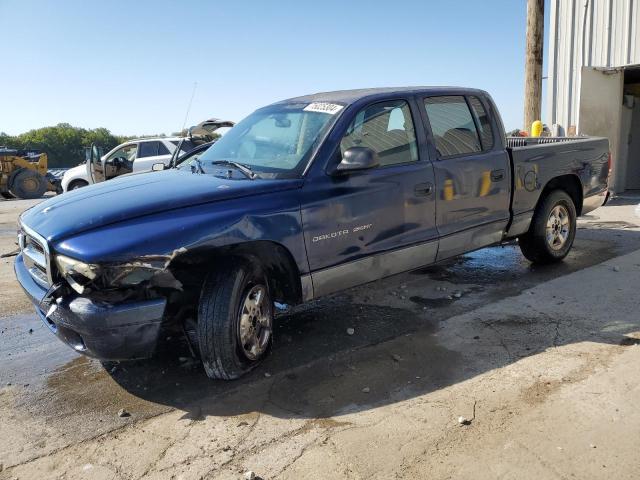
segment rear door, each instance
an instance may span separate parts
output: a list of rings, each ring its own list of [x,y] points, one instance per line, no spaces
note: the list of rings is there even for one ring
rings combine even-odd
[[[430,144],[433,154],[437,201],[436,223],[440,237],[438,260],[450,257],[500,241],[509,219],[510,195],[510,169],[509,158],[502,141],[496,134],[501,130],[492,117],[490,104],[479,96],[449,95],[427,96],[422,99],[423,114],[427,114],[425,123],[430,127]]]
[[[141,141],[139,147],[136,158],[133,165],[133,172],[142,172],[151,171],[154,164],[161,163],[168,164],[172,154],[162,141],[154,140],[150,141]]]
[[[334,162],[339,162],[344,151],[353,146],[370,147],[378,153],[381,165],[377,168],[336,176],[325,174],[307,181],[303,189],[302,213],[305,240],[315,295],[319,296],[427,264],[434,261],[437,249],[433,169],[426,150],[420,148],[425,145],[419,114],[415,102],[408,99],[396,99],[369,104],[356,113],[342,137]]]

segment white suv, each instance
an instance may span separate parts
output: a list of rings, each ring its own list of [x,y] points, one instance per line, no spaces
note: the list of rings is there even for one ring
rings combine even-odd
[[[168,166],[174,152],[182,139],[181,152],[187,152],[196,147],[190,140],[177,137],[157,137],[131,140],[120,145],[110,151],[102,157],[103,162],[108,160],[117,163],[122,170],[122,174],[126,173],[151,171],[154,164],[163,163]],[[93,182],[88,175],[86,164],[81,164],[66,171],[61,181],[61,185],[64,192],[86,186]]]

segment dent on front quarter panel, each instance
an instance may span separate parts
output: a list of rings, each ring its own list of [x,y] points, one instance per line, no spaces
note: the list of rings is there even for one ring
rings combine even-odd
[[[266,195],[228,200],[220,204],[205,204],[133,219],[75,235],[54,245],[56,252],[86,262],[105,266],[107,274],[99,288],[90,294],[116,300],[123,290],[118,287],[125,280],[136,285],[125,290],[148,297],[159,294],[168,297],[170,307],[196,302],[202,279],[220,263],[221,257],[231,254],[231,248],[262,243],[261,252],[280,250],[286,251],[300,282],[299,277],[309,272],[303,240],[298,197],[295,189]],[[274,269],[282,268],[274,262]]]
[[[301,238],[302,228],[297,190],[287,190],[271,194],[227,200],[219,204],[211,203],[173,210],[122,221],[89,231],[81,232],[54,244],[55,251],[88,263],[126,263],[134,260],[160,257],[165,260],[172,255],[176,257],[206,248],[216,248],[250,241],[267,240],[281,244],[291,252],[302,273],[307,271],[306,255]],[[183,248],[187,251],[178,255],[173,254]]]

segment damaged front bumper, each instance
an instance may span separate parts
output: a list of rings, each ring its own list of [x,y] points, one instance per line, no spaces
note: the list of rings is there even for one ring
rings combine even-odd
[[[23,289],[34,305],[37,313],[49,329],[59,338],[77,352],[103,360],[119,360],[149,358],[154,352],[157,344],[166,304],[165,298],[117,303],[100,302],[89,298],[73,294],[56,299],[44,299],[47,291],[33,279],[24,263],[21,253],[16,258],[14,266],[16,276]]]

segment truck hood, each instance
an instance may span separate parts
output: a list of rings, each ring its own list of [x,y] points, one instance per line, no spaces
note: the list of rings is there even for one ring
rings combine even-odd
[[[21,217],[21,222],[51,242],[66,238],[77,233],[101,227],[110,224],[164,211],[246,196],[251,196],[297,188],[302,185],[302,179],[268,179],[222,178],[212,175],[201,175],[182,170],[173,169],[160,172],[154,172],[118,178],[62,194],[47,200],[25,211]]]

